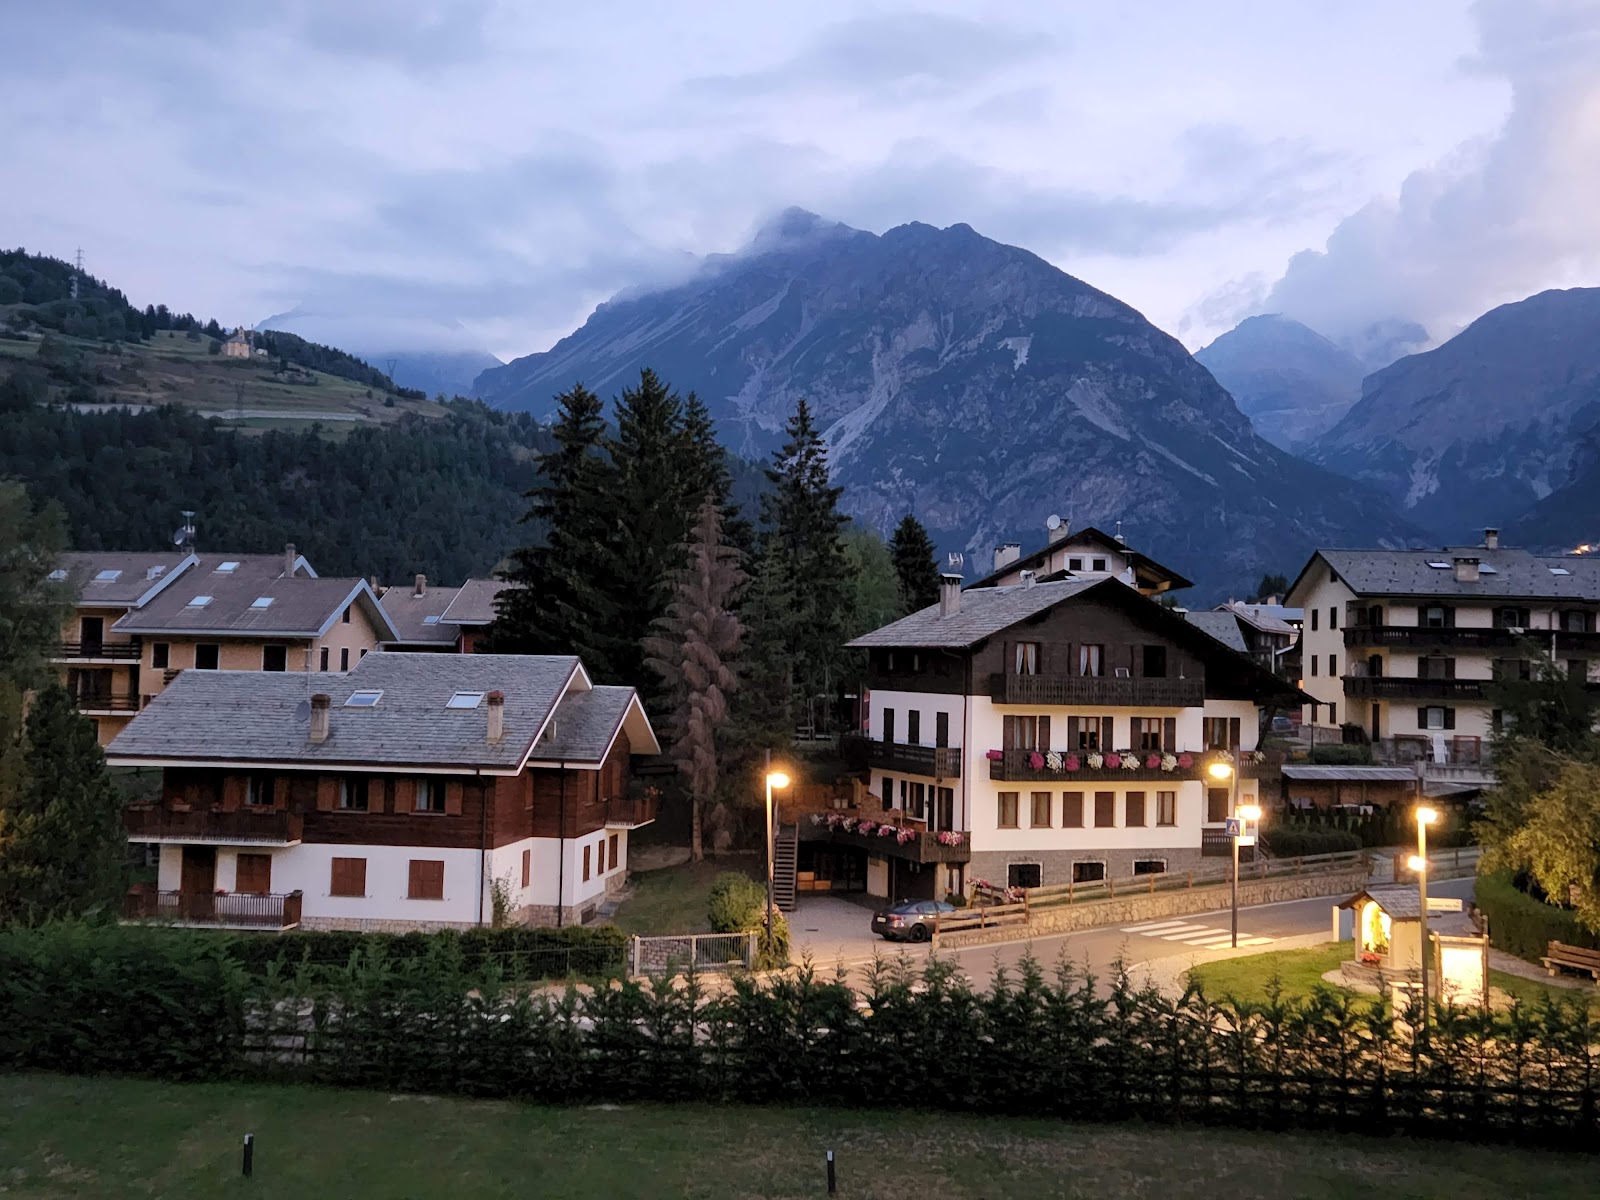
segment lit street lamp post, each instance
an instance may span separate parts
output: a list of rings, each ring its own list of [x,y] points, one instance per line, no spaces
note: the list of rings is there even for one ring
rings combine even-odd
[[[1247,805],[1240,809],[1237,804],[1237,770],[1232,762],[1219,757],[1208,766],[1208,773],[1215,781],[1228,780],[1230,790],[1230,800],[1229,809],[1232,814],[1234,830],[1230,838],[1231,844],[1232,868],[1230,879],[1231,947],[1238,948],[1238,885],[1240,866],[1240,846],[1246,823],[1258,822],[1263,812],[1258,805]]]
[[[1428,1020],[1429,990],[1428,970],[1430,954],[1429,939],[1427,877],[1428,868],[1426,834],[1427,826],[1438,818],[1437,810],[1424,805],[1415,809],[1418,853],[1409,859],[1408,864],[1416,873],[1418,883],[1420,910],[1420,975],[1422,998],[1422,1024],[1425,1029]]]
[[[771,754],[769,749],[766,753],[766,764],[764,773],[765,787],[766,851],[766,912],[765,917],[766,947],[770,948],[772,944],[772,912],[774,904],[774,849],[775,843],[773,801],[773,788],[782,789],[789,785],[789,777],[781,771],[774,772],[771,768]]]

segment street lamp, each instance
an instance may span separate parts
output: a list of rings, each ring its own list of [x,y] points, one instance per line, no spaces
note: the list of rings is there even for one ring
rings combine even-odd
[[[766,912],[765,917],[766,947],[770,949],[772,942],[772,911],[774,903],[774,849],[773,792],[775,788],[781,790],[789,786],[790,780],[787,774],[780,770],[774,771],[771,766],[770,749],[766,754],[766,765],[764,773],[765,790],[766,844]]]
[[[1415,811],[1417,830],[1417,854],[1408,858],[1408,866],[1416,873],[1419,891],[1421,944],[1420,949],[1420,976],[1422,995],[1422,1022],[1425,1029],[1427,1023],[1429,995],[1428,980],[1428,968],[1430,955],[1428,921],[1427,873],[1428,868],[1426,834],[1427,827],[1438,819],[1438,810],[1425,805],[1419,805]]]
[[[1231,932],[1231,947],[1238,948],[1238,884],[1243,813],[1237,807],[1237,771],[1232,761],[1219,756],[1208,765],[1207,772],[1211,778],[1219,782],[1227,781],[1229,785],[1229,810],[1232,815],[1230,822],[1233,830],[1230,836],[1232,864],[1230,884]],[[1250,810],[1259,818],[1260,809],[1250,805]]]

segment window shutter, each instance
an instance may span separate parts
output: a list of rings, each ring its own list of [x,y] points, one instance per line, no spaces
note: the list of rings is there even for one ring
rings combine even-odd
[[[463,808],[463,785],[460,781],[453,780],[446,782],[445,793],[445,812],[450,815],[461,815]]]
[[[1456,715],[1453,707],[1447,707],[1443,709],[1444,721],[1444,728],[1452,731],[1455,727],[1455,719]]]
[[[1417,615],[1416,620],[1416,626],[1423,627],[1427,625],[1427,612],[1428,606],[1424,605],[1419,605],[1416,610]]]
[[[337,805],[338,789],[338,782],[335,777],[324,775],[317,779],[316,806],[319,811],[333,811]]]
[[[1067,727],[1067,749],[1076,751],[1080,745],[1080,734],[1082,722],[1079,717],[1069,717]]]
[[[228,774],[223,777],[221,793],[221,811],[230,812],[238,810],[244,801],[246,788],[246,777],[238,774]]]
[[[1111,751],[1114,747],[1114,717],[1106,716],[1101,719],[1100,751],[1104,752]]]
[[[1427,723],[1427,706],[1419,706],[1417,710],[1417,726],[1419,730],[1426,730],[1428,726]]]
[[[404,777],[394,781],[393,807],[392,811],[399,813],[412,812],[416,810],[417,782],[414,778]]]
[[[1176,720],[1173,716],[1163,720],[1162,747],[1163,751],[1170,753],[1175,753],[1177,749],[1176,728]]]
[[[1014,716],[1004,715],[1002,719],[1002,748],[1007,750],[1016,748],[1016,720]]]
[[[526,888],[530,885],[531,861],[531,851],[525,848],[521,853],[521,887]]]
[[[1230,750],[1237,751],[1241,745],[1241,719],[1237,717],[1228,718],[1228,744]]]
[[[393,780],[382,777],[374,777],[368,780],[368,813],[382,813],[386,811],[386,804],[393,786]]]
[[[1046,751],[1051,748],[1050,725],[1051,718],[1047,715],[1043,715],[1038,718],[1037,746],[1035,748],[1040,751]]]

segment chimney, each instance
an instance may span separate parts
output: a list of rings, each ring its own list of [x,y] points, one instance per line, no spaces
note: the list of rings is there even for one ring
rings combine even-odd
[[[310,741],[319,744],[327,740],[330,730],[330,696],[324,693],[316,693],[311,698],[310,731]]]
[[[1486,528],[1484,531],[1484,545],[1486,549],[1495,550],[1499,549],[1499,530],[1496,528]]]
[[[426,594],[427,582],[425,574],[419,573],[415,575],[414,588],[414,596],[421,597]]]
[[[944,618],[956,615],[960,610],[962,586],[962,576],[957,574],[942,574],[940,578],[939,603],[939,617]]]
[[[1059,515],[1053,515],[1047,521],[1047,541],[1052,544],[1065,540],[1069,536],[1070,528],[1070,522],[1062,519]]]
[[[502,740],[504,731],[504,711],[505,697],[503,692],[497,690],[487,693],[487,743],[496,745]]]
[[[1024,587],[1033,587],[1036,582],[1036,572],[1032,570],[1023,570],[1021,573],[1021,582]]]
[[[1021,556],[1021,543],[1009,542],[995,548],[994,555],[994,570],[998,571],[1017,561]]]
[[[1454,558],[1454,572],[1456,581],[1463,583],[1478,583],[1480,578],[1479,558],[1475,557],[1459,556]]]
[[[285,548],[284,569],[283,573],[285,577],[293,577],[295,573],[295,568],[297,556],[294,543],[287,543]]]

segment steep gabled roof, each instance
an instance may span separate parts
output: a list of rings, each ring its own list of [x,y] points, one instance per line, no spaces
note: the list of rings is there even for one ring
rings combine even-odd
[[[419,596],[414,585],[389,587],[379,600],[397,633],[396,643],[404,645],[450,647],[455,645],[459,636],[459,627],[443,621],[443,615],[461,589],[452,587],[439,587],[429,584]]]
[[[1248,653],[1248,647],[1239,628],[1238,621],[1233,612],[1223,611],[1189,611],[1184,614],[1189,623],[1203,630],[1218,641],[1239,653]]]
[[[167,552],[146,553],[115,551],[68,552],[60,556],[56,569],[76,592],[78,607],[102,607],[137,608],[167,588],[198,561],[195,555],[180,549]]]
[[[1539,556],[1522,549],[1473,546],[1425,550],[1362,550],[1322,549],[1315,551],[1290,588],[1289,597],[1296,596],[1315,564],[1320,561],[1360,596],[1431,597],[1465,599],[1554,601],[1600,599],[1600,557],[1584,555]],[[1480,574],[1475,583],[1457,580],[1453,562],[1458,556],[1478,559]]]
[[[492,579],[468,579],[457,591],[456,597],[441,616],[441,623],[457,625],[486,625],[492,622],[496,616],[495,599],[502,591],[518,585],[508,581]]]
[[[626,725],[632,754],[649,755],[660,753],[660,747],[634,688],[618,686],[596,686],[587,691],[569,693],[558,707],[554,717],[533,747],[531,760],[541,762],[601,762],[619,733]]]
[[[977,588],[995,586],[999,579],[1023,569],[1035,569],[1048,562],[1051,555],[1072,543],[1086,542],[1125,557],[1134,570],[1136,578],[1151,585],[1166,584],[1166,590],[1173,590],[1192,586],[1192,581],[1153,559],[1132,549],[1117,538],[1090,525],[1054,541],[1047,541],[1045,545],[967,586]]]

